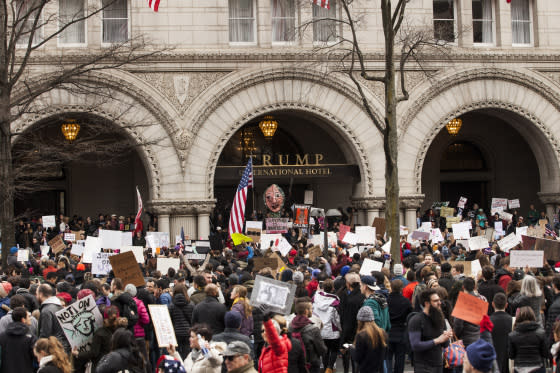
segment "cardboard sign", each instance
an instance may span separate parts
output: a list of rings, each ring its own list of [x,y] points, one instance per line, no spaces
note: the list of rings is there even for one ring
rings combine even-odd
[[[381,248],[384,252],[390,254],[391,250],[391,245],[392,241],[391,236],[389,239]]]
[[[560,261],[560,241],[553,240],[540,238],[536,238],[535,250],[540,250],[544,251],[544,256],[547,260]]]
[[[357,226],[355,227],[355,231],[357,238],[357,242],[363,244],[375,244],[376,242],[376,229],[375,227],[363,226]]]
[[[112,268],[111,263],[109,257],[113,255],[113,253],[100,252],[93,254],[92,267],[92,275],[108,275]]]
[[[502,251],[509,252],[509,250],[513,248],[518,245],[521,241],[518,238],[515,233],[511,233],[502,239],[498,241],[498,244]]]
[[[457,205],[458,208],[464,209],[467,201],[467,198],[465,197],[460,197],[460,198]]]
[[[440,216],[445,217],[449,217],[454,216],[455,210],[453,207],[441,207],[440,212]]]
[[[262,226],[263,222],[261,221],[246,221],[246,235],[254,240],[252,241],[256,243],[257,243],[261,242]]]
[[[135,255],[130,251],[116,255],[109,256],[110,263],[112,267],[115,277],[121,278],[124,284],[132,284],[137,287],[145,285],[145,281],[140,268],[137,262]]]
[[[371,276],[371,272],[376,271],[381,271],[382,267],[383,267],[383,263],[366,258],[363,263],[360,270],[359,274],[363,276]]]
[[[519,199],[514,199],[512,200],[508,200],[508,205],[509,209],[520,208],[520,204]]]
[[[79,300],[56,312],[55,315],[69,343],[72,348],[77,348],[79,352],[90,351],[93,338],[94,332],[103,325],[103,318],[97,306],[93,296],[90,295]]]
[[[253,259],[253,272],[257,272],[264,268],[268,267],[272,269],[272,270],[276,270],[278,267],[278,263],[276,259],[274,258],[256,257],[254,258]]]
[[[128,252],[132,252],[134,255],[137,262],[137,263],[142,264],[144,263],[144,248],[141,246],[122,246],[120,252],[123,253]]]
[[[177,342],[168,308],[166,305],[159,305],[149,304],[148,307],[151,318],[156,336],[159,348],[164,348],[170,345],[177,346]]]
[[[295,295],[296,285],[274,280],[261,276],[256,276],[256,277],[251,297],[251,304],[254,306],[265,304],[271,307],[275,312],[283,314],[289,314],[291,311],[293,302]]]
[[[347,243],[352,245],[356,245],[358,242],[358,236],[354,233],[350,232],[346,232],[342,239],[341,240],[342,242]]]
[[[17,257],[17,261],[20,262],[27,262],[29,259],[29,251],[26,249],[22,250],[18,250]]]
[[[58,235],[52,239],[48,242],[49,246],[51,247],[54,254],[56,254],[66,249],[66,246],[63,241],[60,235]]]
[[[546,225],[547,223],[548,225],[548,220],[546,219],[539,219],[538,224],[540,226],[545,227]]]
[[[484,236],[477,236],[469,238],[469,247],[472,251],[484,249],[489,247],[489,243],[487,238]]]
[[[47,216],[42,216],[42,224],[44,228],[52,228],[56,227],[56,219],[54,215],[51,215]]]
[[[266,228],[267,234],[278,234],[287,233],[288,229],[288,225],[289,219],[287,218],[267,218],[266,221]]]
[[[167,274],[169,268],[172,268],[176,270],[176,271],[180,269],[180,259],[178,258],[157,258],[157,270],[161,272],[163,274]]]
[[[418,240],[421,241],[425,240],[429,240],[430,236],[430,232],[426,232],[418,230],[412,233],[410,237],[414,240]]]
[[[383,218],[375,217],[372,225],[374,228],[375,226],[376,234],[382,235],[380,236],[383,237],[385,236],[386,228],[386,222],[385,218]]]
[[[491,213],[493,216],[496,212],[500,213],[507,209],[508,203],[508,199],[506,198],[492,198],[491,209]]]
[[[309,218],[310,206],[308,205],[294,205],[294,212],[293,227],[307,227],[309,224]]]
[[[544,263],[544,251],[538,250],[539,251],[519,250],[510,250],[510,266],[513,267],[524,268],[527,266],[531,268],[542,268]]]
[[[322,255],[321,247],[319,246],[314,246],[310,248],[309,247],[308,252],[310,261],[313,262],[319,257]]]
[[[453,237],[456,239],[469,239],[470,237],[470,231],[469,231],[472,227],[471,223],[472,222],[468,221],[466,222],[458,223],[452,225],[453,233]]]
[[[64,236],[64,241],[76,242],[76,235],[73,233],[65,233]]]
[[[202,254],[188,253],[190,254],[186,254],[185,256],[187,260],[205,260],[207,255],[208,254]]]
[[[456,224],[461,222],[461,217],[447,217],[446,220],[446,228],[451,229],[453,224]]]
[[[488,303],[472,295],[468,294],[464,292],[460,292],[456,303],[451,316],[457,318],[458,318],[476,325],[480,325],[480,323],[484,315],[486,315],[488,310]]]

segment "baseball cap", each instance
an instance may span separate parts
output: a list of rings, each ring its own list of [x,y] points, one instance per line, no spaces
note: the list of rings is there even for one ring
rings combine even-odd
[[[374,277],[372,276],[362,276],[361,278],[361,282],[367,286],[370,290],[380,290],[380,288],[376,285],[376,281]]]
[[[233,356],[246,354],[250,354],[250,350],[249,346],[245,343],[240,341],[235,341],[228,344],[226,349],[222,354],[222,356]]]

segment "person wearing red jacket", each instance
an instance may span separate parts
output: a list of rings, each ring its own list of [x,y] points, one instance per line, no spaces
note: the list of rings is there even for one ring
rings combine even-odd
[[[263,310],[263,326],[262,328],[263,338],[266,344],[261,353],[258,364],[258,371],[261,373],[288,373],[288,354],[292,347],[291,342],[285,334],[280,335],[281,331],[279,324],[274,320],[272,320],[272,312],[270,312],[267,306],[261,306]]]

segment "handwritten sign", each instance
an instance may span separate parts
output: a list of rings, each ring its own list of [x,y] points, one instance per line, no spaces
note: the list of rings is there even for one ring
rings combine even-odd
[[[508,203],[509,209],[520,208],[520,203],[519,199],[514,199],[512,200],[508,200]]]
[[[480,325],[480,323],[484,315],[486,315],[488,310],[488,303],[472,295],[468,294],[464,292],[460,292],[455,306],[452,313],[452,317],[458,318],[476,325]]]
[[[477,236],[469,238],[469,247],[471,251],[474,251],[484,249],[489,247],[489,243],[487,238],[484,236]]]
[[[207,255],[208,254],[202,254],[188,253],[190,254],[186,254],[185,256],[187,260],[205,260]]]
[[[375,217],[372,225],[375,229],[377,234],[381,235],[382,237],[385,235],[386,229],[386,222],[385,218],[383,218]]]
[[[60,235],[58,235],[52,239],[48,242],[49,246],[51,247],[54,254],[56,254],[66,249],[66,246],[62,240],[62,239]]]
[[[426,232],[418,230],[416,231],[415,231],[410,235],[411,239],[416,240],[422,241],[425,240],[429,240],[430,236],[430,232]]]
[[[17,259],[18,262],[25,262],[29,260],[29,252],[26,248],[25,250],[18,250]]]
[[[83,263],[92,263],[93,259],[93,255],[101,251],[101,247],[99,243],[99,239],[98,237],[88,236],[86,239],[84,251],[82,259]]]
[[[281,234],[262,234],[261,237],[261,250],[265,250],[271,247],[272,247],[273,251],[282,236]]]
[[[156,336],[159,348],[164,348],[170,345],[177,346],[177,342],[168,308],[166,305],[157,305],[149,304],[148,307],[151,318]]]
[[[42,216],[42,224],[44,228],[52,228],[56,227],[56,220],[54,215],[51,215],[47,216]]]
[[[513,214],[512,214],[505,212],[501,212],[499,215],[502,219],[508,222],[513,220]]]
[[[544,250],[544,255],[547,260],[560,261],[560,241],[540,238],[536,238],[535,250]]]
[[[383,263],[366,258],[363,263],[360,270],[359,274],[363,276],[371,276],[371,272],[376,271],[381,271],[382,267],[383,267]]]
[[[358,243],[367,244],[375,244],[376,240],[376,229],[375,227],[363,226],[356,226],[355,228],[355,232],[357,237],[357,241]]]
[[[272,270],[276,270],[278,267],[278,263],[276,259],[275,258],[255,257],[257,258],[253,258],[253,272],[257,272],[264,268],[268,267],[272,269]]]
[[[430,239],[433,243],[437,243],[445,241],[439,228],[434,228],[436,229],[430,229]]]
[[[446,220],[446,228],[452,228],[452,225],[455,224],[460,223],[461,221],[461,217],[457,216],[458,217],[447,217]]]
[[[101,252],[93,254],[92,267],[92,274],[97,275],[108,275],[112,268],[111,263],[109,257],[113,255],[112,253]]]
[[[121,253],[130,252],[128,251],[133,252],[134,255],[137,262],[137,263],[141,264],[144,263],[144,256],[143,251],[144,253],[144,248],[141,246],[123,246],[120,251]]]
[[[356,245],[358,242],[358,236],[354,233],[350,232],[346,232],[341,241],[352,245]]]
[[[342,242],[346,234],[346,233],[350,232],[351,228],[350,226],[342,224],[339,224],[339,238]]]
[[[470,272],[471,276],[476,278],[476,277],[480,271],[481,272],[482,270],[479,259],[475,259],[477,260],[471,261],[471,268]]]
[[[266,230],[268,234],[287,233],[288,229],[288,225],[289,219],[287,218],[267,218],[266,221]]]
[[[145,281],[140,268],[136,260],[134,253],[130,251],[116,255],[109,256],[109,260],[113,270],[115,277],[121,278],[124,284],[132,284],[135,286],[141,286],[145,285]]]
[[[169,247],[170,243],[170,239],[169,232],[148,232],[146,235],[146,239],[147,247],[151,248],[154,250],[159,247],[160,248],[165,247]]]
[[[509,250],[516,246],[521,242],[518,238],[515,233],[511,233],[502,239],[498,241],[498,244],[502,251],[509,252]]]
[[[64,236],[64,241],[68,241],[72,242],[76,241],[76,235],[73,233],[65,233]]]
[[[539,251],[519,250],[510,250],[510,266],[513,267],[524,268],[527,266],[533,268],[542,268],[544,263],[544,251],[538,250]]]
[[[308,249],[309,259],[313,262],[319,257],[322,255],[321,247],[316,245]]]
[[[508,202],[507,198],[492,198],[491,209],[491,213],[493,216],[496,212],[500,213],[505,210],[507,209]]]
[[[283,314],[290,314],[295,295],[296,285],[270,279],[262,276],[256,276],[253,291],[251,297],[251,305],[257,305],[266,304],[272,308],[276,312]]]
[[[94,332],[103,325],[103,318],[97,306],[93,296],[89,295],[56,312],[55,315],[69,343],[72,348],[77,348],[79,352],[90,351]]]
[[[157,258],[157,270],[161,272],[162,274],[166,274],[167,273],[169,268],[172,268],[176,270],[176,271],[180,269],[180,259],[178,258]]]
[[[453,207],[441,207],[440,212],[440,216],[445,217],[447,217],[454,216],[455,210]]]

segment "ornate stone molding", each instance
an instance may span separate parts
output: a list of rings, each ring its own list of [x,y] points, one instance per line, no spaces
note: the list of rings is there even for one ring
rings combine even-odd
[[[385,210],[386,198],[384,197],[361,197],[359,198],[352,198],[351,201],[353,207],[357,209],[368,210],[374,209],[381,210]]]
[[[148,209],[158,214],[171,215],[186,215],[209,214],[214,209],[216,202],[215,198],[210,200],[191,200],[187,201],[183,200],[152,200],[147,203]]]
[[[560,193],[554,193],[538,192],[537,194],[539,198],[543,204],[556,204],[560,205]]]
[[[417,209],[421,207],[424,200],[425,196],[424,194],[419,194],[417,195],[407,195],[399,196],[399,204],[400,208],[407,209]]]
[[[505,110],[516,113],[521,116],[527,119],[539,129],[547,139],[549,143],[552,147],[556,155],[557,162],[560,162],[560,144],[554,135],[536,115],[520,107],[507,102],[503,102],[498,100],[483,101],[473,102],[459,107],[450,112],[440,119],[433,127],[429,134],[423,140],[416,158],[414,170],[414,178],[416,186],[416,192],[421,194],[421,187],[422,169],[426,155],[433,140],[437,135],[452,118],[455,118],[467,112],[480,109],[491,108],[496,108]]]
[[[222,134],[211,154],[207,169],[207,194],[208,198],[213,198],[214,182],[214,177],[219,157],[223,149],[233,134],[237,130],[249,121],[265,113],[276,110],[294,109],[312,113],[320,117],[333,124],[340,129],[346,134],[346,140],[353,146],[352,153],[357,154],[357,159],[362,177],[362,181],[365,182],[367,193],[373,193],[373,175],[367,154],[359,138],[345,122],[332,114],[312,105],[299,102],[279,102],[273,105],[267,105],[256,109],[252,109],[250,113],[246,113],[234,123],[230,127],[226,132]]]

